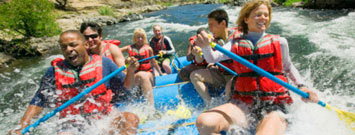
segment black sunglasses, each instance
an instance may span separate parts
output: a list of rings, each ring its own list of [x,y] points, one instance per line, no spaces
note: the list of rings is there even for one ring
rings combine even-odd
[[[88,40],[89,38],[94,39],[98,37],[100,35],[96,34],[92,34],[90,35],[84,35],[85,39]]]

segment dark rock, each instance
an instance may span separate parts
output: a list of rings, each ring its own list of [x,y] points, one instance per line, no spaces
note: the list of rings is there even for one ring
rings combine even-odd
[[[134,14],[130,14],[123,17],[120,21],[120,22],[133,21],[139,20],[143,19],[143,16],[140,14],[132,13]]]
[[[5,66],[10,63],[15,59],[13,57],[4,53],[0,53],[0,68],[5,67],[7,67]]]
[[[59,36],[55,36],[51,37],[46,37],[36,38],[32,38],[26,42],[31,45],[31,47],[37,51],[40,55],[44,55],[48,53],[48,52],[52,52],[56,50],[60,49],[59,46],[58,42]]]

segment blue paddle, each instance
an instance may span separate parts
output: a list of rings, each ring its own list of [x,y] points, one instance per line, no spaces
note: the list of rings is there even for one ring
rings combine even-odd
[[[47,120],[56,114],[56,113],[61,111],[70,105],[77,101],[84,96],[89,93],[96,88],[116,75],[124,70],[128,67],[128,64],[127,64],[123,66],[122,66],[116,70],[105,77],[101,80],[77,95],[60,106],[44,116],[38,120],[34,123],[28,126],[20,132],[22,133],[20,134],[24,134],[30,131],[31,127],[32,129],[36,127],[41,123]],[[160,56],[159,54],[148,58],[139,60],[138,62],[142,62],[148,60],[159,57]]]
[[[232,75],[237,76],[237,73],[225,66],[219,62],[216,62],[215,64],[220,67],[232,74]],[[200,56],[203,57],[203,53],[202,52],[200,48],[199,49],[201,52],[200,51]]]
[[[215,63],[215,64],[220,67],[232,74],[232,75],[237,76],[237,73],[227,67],[222,64],[218,62]]]
[[[211,42],[210,45],[213,48],[217,50],[236,61],[251,69],[256,72],[281,85],[290,90],[303,97],[304,98],[309,98],[309,94],[304,92],[293,86],[277,78],[271,74],[253,64],[239,56],[223,48],[215,43]],[[339,118],[347,123],[348,127],[349,125],[354,132],[355,130],[355,128],[351,126],[355,121],[355,114],[351,112],[341,111],[343,110],[338,109],[327,104],[322,101],[319,100],[318,103],[321,106],[333,111],[337,112]]]

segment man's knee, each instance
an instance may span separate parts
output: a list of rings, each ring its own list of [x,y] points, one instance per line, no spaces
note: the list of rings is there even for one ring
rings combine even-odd
[[[196,120],[196,126],[199,128],[213,128],[217,127],[219,123],[218,122],[218,118],[220,117],[214,117],[209,113],[203,113],[201,114],[200,114]]]
[[[201,77],[201,75],[199,74],[200,73],[195,71],[191,73],[190,76],[190,80],[193,82],[199,81]]]
[[[164,69],[169,69],[170,67],[170,63],[168,62],[164,62],[162,65]]]
[[[134,76],[138,79],[143,80],[149,80],[149,75],[145,72],[141,72],[143,71],[136,73],[136,76]]]
[[[264,119],[266,119],[270,121],[276,122],[280,122],[281,124],[285,124],[287,123],[286,120],[283,115],[286,115],[281,112],[277,111],[273,111],[271,112],[264,117]]]

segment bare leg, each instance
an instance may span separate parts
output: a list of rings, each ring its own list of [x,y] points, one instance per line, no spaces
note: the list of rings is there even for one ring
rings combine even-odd
[[[136,134],[136,130],[138,129],[139,121],[139,120],[138,116],[132,113],[126,112],[121,112],[123,113],[118,113],[118,116],[112,120],[111,125],[112,126],[116,129],[117,129],[121,132],[120,133],[116,135],[132,135]],[[113,133],[111,132],[111,134],[115,134]]]
[[[143,96],[148,100],[149,104],[154,105],[154,99],[152,90],[152,88],[153,90],[151,81],[153,81],[153,76],[151,72],[141,71],[140,71],[135,74],[135,84],[141,86],[143,92]]]
[[[162,64],[163,69],[164,67],[165,73],[170,74],[172,73],[172,70],[170,66],[170,60],[169,59],[165,59]]]
[[[264,117],[261,122],[258,126],[256,131],[256,135],[283,135],[285,132],[287,126],[287,122],[286,122],[285,118],[282,117],[279,112],[274,111],[269,113],[265,116]]]
[[[152,68],[154,73],[154,75],[155,77],[160,76],[159,72],[154,68]]]
[[[233,79],[233,78],[229,80],[226,85],[225,90],[225,101],[226,101],[230,100],[231,96],[231,90],[232,92],[231,87],[233,82],[234,84]]]
[[[184,81],[190,81],[190,74],[194,71],[199,69],[203,69],[206,67],[204,66],[200,66],[193,64],[189,64],[191,65],[188,65],[184,67],[180,70],[178,76],[179,74],[180,79]]]
[[[216,135],[220,134],[221,131],[227,131],[229,128],[231,124],[237,124],[237,125],[245,128],[248,124],[247,119],[245,114],[237,105],[230,103],[226,103],[203,113],[199,115],[196,121],[196,125],[201,135]]]
[[[206,105],[209,105],[211,98],[209,93],[208,88],[205,84],[205,82],[209,83],[213,83],[212,75],[211,75],[209,70],[207,69],[198,69],[200,70],[196,70],[191,73],[190,78],[191,81],[194,86],[194,87],[199,94],[203,99]]]

